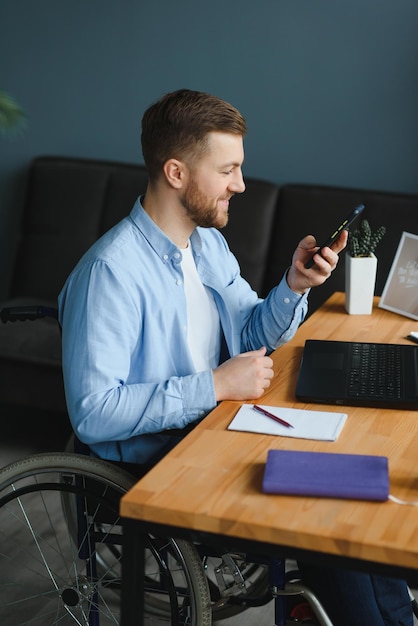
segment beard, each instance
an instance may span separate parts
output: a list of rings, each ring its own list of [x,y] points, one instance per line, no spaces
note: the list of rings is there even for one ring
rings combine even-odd
[[[194,178],[191,178],[189,183],[183,195],[180,200],[188,215],[194,222],[198,226],[205,228],[223,228],[228,223],[229,215],[228,211],[224,212],[220,211],[217,206],[217,200],[211,200],[199,187]],[[230,198],[230,194],[224,198],[218,198],[223,199]]]

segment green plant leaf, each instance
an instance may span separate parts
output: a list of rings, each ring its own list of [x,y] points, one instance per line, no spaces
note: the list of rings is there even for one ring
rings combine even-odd
[[[348,249],[350,256],[355,257],[367,257],[372,255],[375,251],[376,247],[383,237],[386,231],[385,226],[380,226],[377,230],[373,232],[367,219],[363,219],[359,227],[352,232],[349,232]]]
[[[21,128],[26,120],[26,115],[22,109],[11,96],[0,90],[0,134],[3,134],[13,129]]]

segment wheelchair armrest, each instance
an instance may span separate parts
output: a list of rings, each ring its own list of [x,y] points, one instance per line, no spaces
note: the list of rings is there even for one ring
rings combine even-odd
[[[58,312],[56,308],[37,305],[32,305],[30,306],[24,306],[6,307],[0,310],[0,318],[3,323],[21,321],[26,321],[28,320],[33,321],[41,318],[50,317],[54,319],[58,319]]]

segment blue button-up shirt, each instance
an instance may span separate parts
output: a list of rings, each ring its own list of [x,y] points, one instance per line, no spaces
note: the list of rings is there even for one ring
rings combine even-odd
[[[63,369],[67,406],[75,433],[101,458],[142,463],[156,456],[167,443],[167,437],[157,433],[163,430],[181,428],[201,418],[216,406],[212,370],[196,373],[187,343],[187,319],[180,250],[147,215],[138,199],[129,215],[99,239],[81,259],[67,280],[59,297],[59,320],[62,327]],[[265,346],[271,351],[291,338],[306,314],[307,298],[291,291],[284,278],[265,300],[261,300],[241,276],[237,260],[229,249],[224,237],[217,229],[196,228],[191,237],[192,249],[201,281],[213,294],[230,356]]]

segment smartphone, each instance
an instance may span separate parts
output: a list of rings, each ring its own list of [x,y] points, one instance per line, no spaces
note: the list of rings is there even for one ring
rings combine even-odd
[[[329,247],[338,237],[343,229],[347,229],[362,212],[365,208],[365,205],[361,204],[356,207],[343,221],[333,232],[327,240],[319,248],[318,252],[319,254],[324,247]],[[314,264],[313,257],[303,266],[307,269],[311,268]]]

